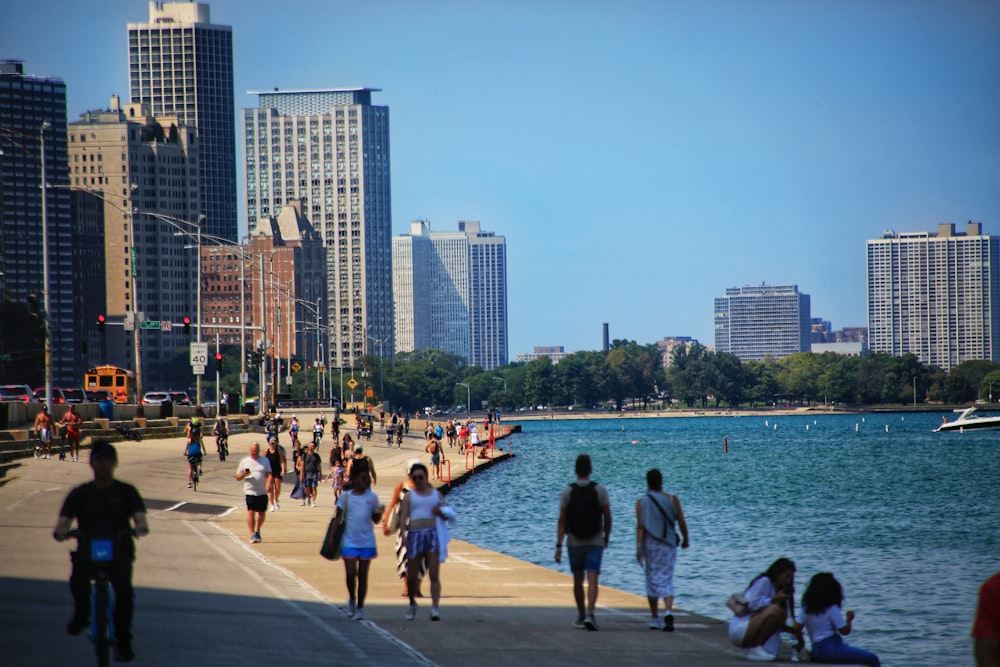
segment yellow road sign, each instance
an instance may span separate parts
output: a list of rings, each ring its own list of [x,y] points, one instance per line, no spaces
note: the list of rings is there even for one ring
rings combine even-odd
[[[302,366],[299,362],[294,362],[291,367],[293,371],[297,372],[301,371],[303,367]]]
[[[359,383],[353,378],[351,378],[347,383],[348,387],[353,390],[357,387]]]

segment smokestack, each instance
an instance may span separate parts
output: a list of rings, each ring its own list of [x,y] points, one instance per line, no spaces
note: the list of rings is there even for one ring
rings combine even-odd
[[[610,349],[609,332],[609,323],[603,323],[603,350],[606,355]]]

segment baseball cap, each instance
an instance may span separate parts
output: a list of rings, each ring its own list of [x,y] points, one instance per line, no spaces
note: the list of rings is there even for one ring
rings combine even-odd
[[[353,451],[356,452],[362,452],[363,450],[363,446],[360,444],[356,444]]]

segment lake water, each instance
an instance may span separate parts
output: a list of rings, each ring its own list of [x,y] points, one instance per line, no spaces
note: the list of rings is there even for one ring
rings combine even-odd
[[[524,432],[511,439],[516,457],[480,474],[448,496],[461,517],[454,537],[546,567],[568,572],[568,566],[553,563],[560,487],[572,481],[575,457],[588,452],[595,463],[592,478],[608,487],[614,520],[611,543],[603,562],[602,583],[644,596],[643,572],[634,559],[636,499],[645,492],[645,471],[656,466],[664,473],[664,490],[680,497],[690,530],[692,548],[679,553],[675,576],[676,606],[711,617],[729,619],[724,600],[781,555],[797,562],[796,606],[812,574],[831,570],[845,588],[845,607],[858,614],[848,642],[878,652],[884,664],[929,667],[972,665],[970,631],[979,585],[1000,566],[1000,432],[933,434],[941,414],[618,419],[523,422]]]

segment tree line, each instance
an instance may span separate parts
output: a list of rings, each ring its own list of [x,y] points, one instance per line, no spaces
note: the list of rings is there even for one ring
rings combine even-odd
[[[427,407],[464,410],[470,399],[473,412],[487,407],[510,408],[548,406],[623,409],[682,407],[695,408],[754,408],[777,405],[802,406],[824,404],[851,406],[889,405],[962,404],[980,400],[992,401],[994,390],[1000,402],[1000,364],[988,361],[968,361],[948,371],[922,363],[913,355],[894,356],[870,352],[856,358],[830,353],[798,353],[784,358],[742,362],[733,354],[712,351],[697,343],[675,348],[667,367],[657,344],[641,345],[629,340],[614,340],[608,352],[584,351],[568,354],[554,364],[547,356],[525,363],[513,363],[488,371],[470,365],[463,358],[434,349],[399,354],[392,360],[371,356],[366,360],[367,378],[362,378],[360,369],[345,369],[344,383],[353,376],[360,384],[354,392],[354,400],[361,403],[365,385],[374,391],[368,401],[415,410]],[[315,369],[293,373],[292,398],[311,398],[317,395]],[[225,367],[232,370],[223,377],[222,387],[231,393],[238,392],[239,349],[234,347]],[[333,369],[333,397],[340,397],[340,369]],[[351,402],[351,389],[344,387],[345,402]]]

